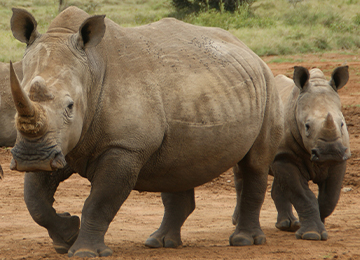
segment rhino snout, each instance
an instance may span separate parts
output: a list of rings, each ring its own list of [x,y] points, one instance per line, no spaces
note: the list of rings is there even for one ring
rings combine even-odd
[[[321,143],[318,147],[311,149],[311,158],[310,156],[311,161],[317,162],[334,161],[344,161],[350,158],[346,152],[348,148],[338,143]]]
[[[13,156],[10,166],[10,170],[25,171],[52,171],[63,168],[65,167],[66,163],[65,157],[60,148],[56,145],[52,145],[48,146],[40,144],[22,141],[17,143],[11,151]],[[38,145],[42,149],[35,150],[30,148]]]

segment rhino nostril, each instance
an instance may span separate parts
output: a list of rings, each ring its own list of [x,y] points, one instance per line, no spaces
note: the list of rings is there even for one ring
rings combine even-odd
[[[318,149],[312,149],[311,152],[311,160],[314,161],[315,161],[319,160],[319,156],[320,157]]]
[[[55,170],[60,169],[64,167],[65,167],[66,163],[66,161],[64,156],[62,152],[60,152],[56,154],[54,158],[50,163],[52,169]]]

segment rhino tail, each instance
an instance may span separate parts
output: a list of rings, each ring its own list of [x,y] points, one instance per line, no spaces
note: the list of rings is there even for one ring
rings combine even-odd
[[[1,181],[4,177],[4,175],[1,165],[0,166],[0,179]]]

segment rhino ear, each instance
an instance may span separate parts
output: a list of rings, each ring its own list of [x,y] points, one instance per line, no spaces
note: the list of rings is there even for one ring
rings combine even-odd
[[[333,71],[330,82],[329,83],[334,89],[336,91],[342,88],[347,83],[349,79],[349,75],[348,66],[346,65],[347,66],[342,66],[338,67]]]
[[[106,15],[96,15],[86,19],[82,24],[79,29],[78,36],[78,44],[79,44],[81,48],[93,47],[100,43],[105,33],[106,28],[104,19]]]
[[[295,66],[294,69],[293,80],[296,86],[302,91],[306,90],[307,86],[309,85],[309,81],[310,75],[308,69],[305,68],[301,66]]]
[[[16,8],[12,8],[13,14],[10,21],[11,27],[12,32],[14,37],[20,41],[29,45],[40,35],[37,30],[37,23],[34,17],[27,11],[23,9]]]

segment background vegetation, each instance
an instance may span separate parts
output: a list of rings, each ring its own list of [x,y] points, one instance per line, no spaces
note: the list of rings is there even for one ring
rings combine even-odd
[[[240,39],[259,55],[279,55],[315,52],[344,51],[357,53],[360,46],[360,0],[256,0],[237,6],[234,12],[227,12],[223,5],[218,8],[213,8],[209,5],[203,4],[198,8],[175,8],[172,0],[63,0],[63,4],[60,9],[70,5],[75,5],[91,14],[105,14],[111,19],[122,26],[136,26],[156,21],[164,17],[174,17],[193,24],[220,27],[229,31]],[[24,51],[25,45],[14,39],[11,32],[9,22],[12,14],[11,7],[17,7],[25,8],[35,16],[38,22],[38,29],[41,33],[45,32],[49,24],[59,12],[59,0],[0,0],[0,61],[20,60]],[[195,0],[188,0],[193,4]]]

